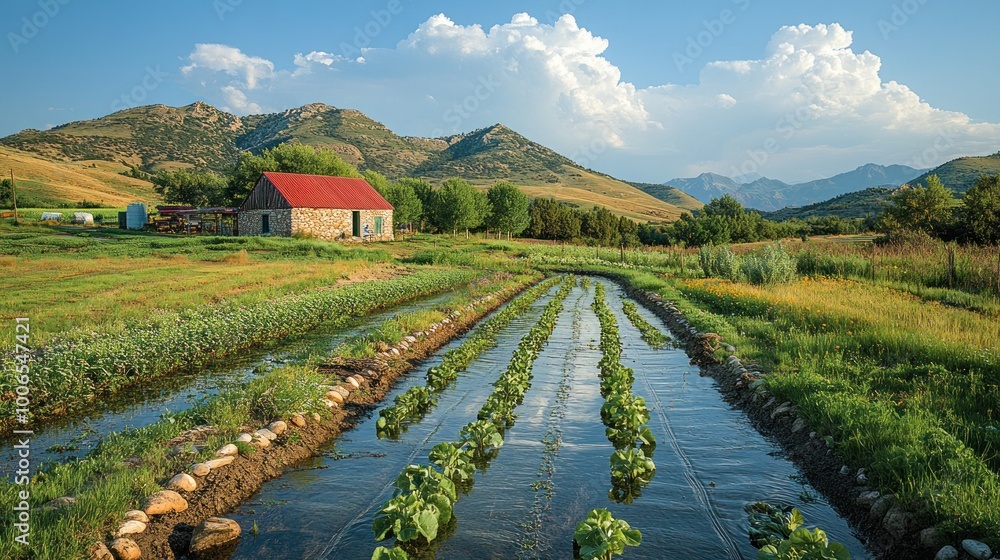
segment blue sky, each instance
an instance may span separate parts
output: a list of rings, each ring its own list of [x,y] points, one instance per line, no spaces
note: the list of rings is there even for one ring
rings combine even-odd
[[[0,135],[97,117],[128,106],[155,103],[179,106],[202,100],[239,114],[277,111],[314,102],[361,110],[403,135],[451,134],[501,122],[589,166],[628,179],[659,182],[704,171],[733,175],[748,172],[789,180],[806,180],[847,170],[867,162],[930,167],[957,155],[989,153],[1000,150],[1000,105],[995,101],[1000,81],[995,33],[1000,1],[947,3],[937,0],[814,1],[717,0],[704,2],[611,2],[596,0],[473,2],[406,0],[265,2],[261,0],[177,0],[169,2],[84,2],[80,0],[7,0],[0,7],[6,43],[0,50],[7,85],[1,89]]]

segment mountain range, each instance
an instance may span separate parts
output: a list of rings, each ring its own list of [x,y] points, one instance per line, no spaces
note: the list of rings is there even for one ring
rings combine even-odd
[[[797,184],[789,184],[762,176],[748,183],[739,183],[731,178],[707,172],[692,179],[674,179],[664,184],[686,192],[705,204],[729,193],[746,207],[764,211],[774,211],[791,206],[797,207],[810,205],[849,193],[876,187],[889,186],[894,187],[910,182],[926,171],[902,165],[883,166],[874,164],[866,164],[852,171],[828,178]]]
[[[105,176],[110,165],[149,173],[187,168],[224,173],[234,165],[242,151],[259,152],[287,141],[331,149],[360,169],[377,171],[391,178],[409,176],[438,181],[457,175],[481,187],[502,179],[514,182],[531,197],[550,197],[584,208],[601,205],[618,214],[642,221],[671,222],[683,212],[701,208],[701,204],[687,194],[666,187],[662,193],[667,201],[612,177],[585,168],[501,124],[467,133],[440,138],[403,137],[359,111],[314,104],[271,114],[239,117],[201,102],[178,108],[156,105],[127,109],[98,119],[73,122],[44,131],[31,129],[0,139],[0,161],[20,162],[17,170],[37,198],[58,200],[68,183],[82,183],[98,170]],[[106,192],[98,192],[89,200],[120,204],[122,196],[110,201]],[[71,189],[65,196],[79,197],[80,189]],[[156,201],[151,189],[146,200]],[[42,161],[30,166],[31,157]]]

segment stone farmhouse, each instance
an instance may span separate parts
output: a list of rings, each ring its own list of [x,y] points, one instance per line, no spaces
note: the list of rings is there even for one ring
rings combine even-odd
[[[271,172],[264,172],[238,211],[238,235],[243,236],[269,235],[289,237],[297,234],[310,235],[330,241],[360,242],[393,240],[393,207],[364,179]]]

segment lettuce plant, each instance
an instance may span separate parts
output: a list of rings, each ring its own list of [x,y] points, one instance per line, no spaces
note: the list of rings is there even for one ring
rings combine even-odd
[[[574,535],[574,542],[579,548],[578,557],[583,560],[610,560],[616,555],[622,554],[626,546],[638,546],[641,542],[641,531],[631,529],[628,523],[623,520],[615,519],[607,509],[596,509],[589,512],[588,517],[577,526]]]

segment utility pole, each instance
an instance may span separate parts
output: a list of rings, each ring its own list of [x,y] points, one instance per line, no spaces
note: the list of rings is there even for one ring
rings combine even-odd
[[[10,169],[11,183],[12,197],[14,216],[14,226],[19,225],[17,210],[16,189],[14,181],[14,177],[12,168]]]

